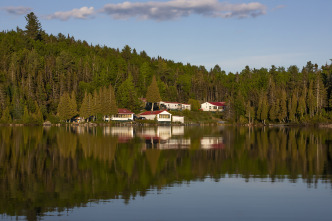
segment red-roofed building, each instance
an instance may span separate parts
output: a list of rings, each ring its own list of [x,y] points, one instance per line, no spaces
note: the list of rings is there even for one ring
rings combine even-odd
[[[134,113],[129,110],[122,108],[123,109],[118,109],[118,114],[112,116],[111,120],[118,121],[133,121],[134,119]]]
[[[161,107],[165,108],[163,109],[172,110],[191,110],[191,105],[189,104],[180,103],[176,102],[172,102],[160,101],[159,103]]]
[[[162,122],[171,122],[172,116],[172,114],[171,114],[165,110],[162,110],[158,111],[147,111],[138,115],[142,116],[140,117],[144,117],[148,120],[153,120],[157,119],[157,121]]]
[[[224,111],[224,109],[226,105],[226,103],[224,102],[206,102],[202,104],[201,105],[201,109],[204,111]]]

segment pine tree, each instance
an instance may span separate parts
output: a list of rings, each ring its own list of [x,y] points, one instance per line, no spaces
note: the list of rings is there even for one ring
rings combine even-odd
[[[72,91],[70,99],[70,107],[69,105],[71,116],[72,117],[76,116],[78,112],[77,113],[77,108],[76,95],[74,91]]]
[[[320,113],[323,107],[325,106],[326,102],[326,90],[323,83],[322,79],[321,74],[319,71],[316,75],[316,77],[314,85],[315,86],[314,90],[314,94],[316,97],[316,107],[315,109],[316,113]]]
[[[72,108],[71,99],[67,92],[66,92],[60,97],[60,101],[57,110],[57,115],[58,115],[60,120],[65,121],[69,120],[73,117],[72,113],[73,114]]]
[[[93,111],[94,106],[93,108],[94,103],[93,101],[93,97],[91,93],[89,93],[88,96],[88,100],[87,113],[88,117],[93,116],[94,112]]]
[[[261,103],[261,109],[262,107],[261,111],[260,118],[263,123],[264,125],[265,123],[265,122],[268,117],[268,107],[267,100],[266,96],[263,96]]]
[[[272,102],[274,103],[271,103],[269,104],[270,108],[268,113],[269,117],[270,120],[274,121],[276,118],[276,103]]]
[[[2,84],[0,82],[0,117],[2,114],[2,112],[5,108],[6,101],[6,97],[4,92]]]
[[[306,88],[303,88],[301,95],[298,101],[297,110],[297,114],[299,115],[300,119],[302,119],[304,115],[305,113],[306,115]]]
[[[100,116],[101,114],[102,116],[101,109],[101,102],[99,94],[96,89],[95,91],[94,89],[93,96],[93,101],[92,112],[96,119],[97,117],[97,120]]]
[[[22,120],[24,124],[29,124],[30,122],[30,114],[26,105],[24,107],[24,111],[23,115]]]
[[[277,112],[276,108],[277,106],[276,95],[275,84],[271,76],[270,80],[268,94],[268,99],[269,111],[268,113],[269,119],[273,121],[277,119]],[[271,71],[273,73],[275,72],[274,67],[275,66],[272,66]]]
[[[248,101],[246,107],[246,115],[245,115],[248,119],[249,124],[252,124],[253,122],[253,121],[255,114],[255,113],[253,105],[252,107],[250,101]]]
[[[119,106],[122,107],[127,108],[133,111],[136,111],[140,109],[140,105],[138,97],[133,83],[133,79],[131,74],[129,74],[127,79],[119,86],[117,93],[117,97]]]
[[[287,95],[285,90],[283,89],[281,92],[281,98],[279,106],[280,107],[278,113],[279,111],[278,118],[280,122],[285,122],[285,120],[287,117]]]
[[[35,104],[36,110],[34,114],[33,113],[33,118],[34,118],[36,123],[38,124],[42,124],[44,122],[43,115],[37,102],[35,100]]]
[[[0,120],[1,123],[12,123],[12,118],[10,114],[9,107],[6,107],[2,114],[2,116]]]
[[[103,87],[104,100],[103,103],[103,112],[104,116],[109,115],[111,108],[111,99],[110,88]]]
[[[109,111],[110,116],[114,115],[118,113],[118,109],[115,95],[113,87],[110,84],[109,88],[110,98],[110,113]]]
[[[146,96],[147,102],[152,103],[152,110],[154,106],[154,103],[160,102],[161,100],[160,94],[157,82],[155,76],[153,76],[152,81],[149,87],[148,87]]]
[[[297,103],[297,99],[296,94],[298,93],[293,92],[292,98],[289,99],[288,106],[288,115],[289,119],[291,122],[295,122],[296,121],[296,117]]]
[[[41,25],[36,15],[32,12],[25,16],[26,22],[27,20],[27,25],[25,26],[26,30],[26,35],[30,38],[34,40],[41,39],[41,34],[42,28],[41,30]]]
[[[84,97],[80,108],[80,112],[79,110],[80,117],[84,117],[82,118],[86,119],[89,117],[88,108],[88,104],[89,106],[88,101],[89,103],[88,99],[88,95],[86,91],[84,95]]]
[[[309,112],[309,116],[312,118],[314,115],[315,114],[316,100],[315,101],[316,97],[314,96],[313,89],[313,83],[314,82],[310,81],[309,86],[307,97],[307,104]]]

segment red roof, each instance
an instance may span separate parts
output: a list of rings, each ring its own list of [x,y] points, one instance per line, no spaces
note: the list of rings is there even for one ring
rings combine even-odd
[[[225,106],[225,102],[207,102],[209,103],[216,106]]]
[[[129,110],[125,109],[118,109],[118,114],[135,114]]]
[[[139,114],[142,115],[156,115],[161,113],[165,111],[165,112],[169,113],[168,112],[164,110],[161,110],[157,111],[147,111],[143,113]]]

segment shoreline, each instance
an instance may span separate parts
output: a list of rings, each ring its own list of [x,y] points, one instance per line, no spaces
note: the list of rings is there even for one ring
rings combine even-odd
[[[100,126],[98,127],[109,126],[214,126],[212,125],[219,126],[230,126],[251,127],[309,127],[328,128],[332,128],[332,123],[315,123],[309,124],[311,123],[285,124],[244,124],[221,123],[216,122],[214,123],[193,123],[195,122],[181,124],[177,123],[148,123],[128,122],[106,123],[99,123],[101,122],[94,123],[88,122],[90,123],[58,123],[54,124],[50,123],[45,123],[41,125],[39,124],[0,124],[0,127],[19,127],[32,126],[55,127],[67,126],[78,127],[95,127]]]

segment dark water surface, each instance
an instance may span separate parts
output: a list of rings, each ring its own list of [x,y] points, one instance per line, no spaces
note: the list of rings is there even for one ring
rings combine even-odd
[[[7,220],[178,220],[332,220],[332,130],[315,128],[257,128],[237,127],[202,127],[160,126],[153,127],[0,127],[0,219]]]

